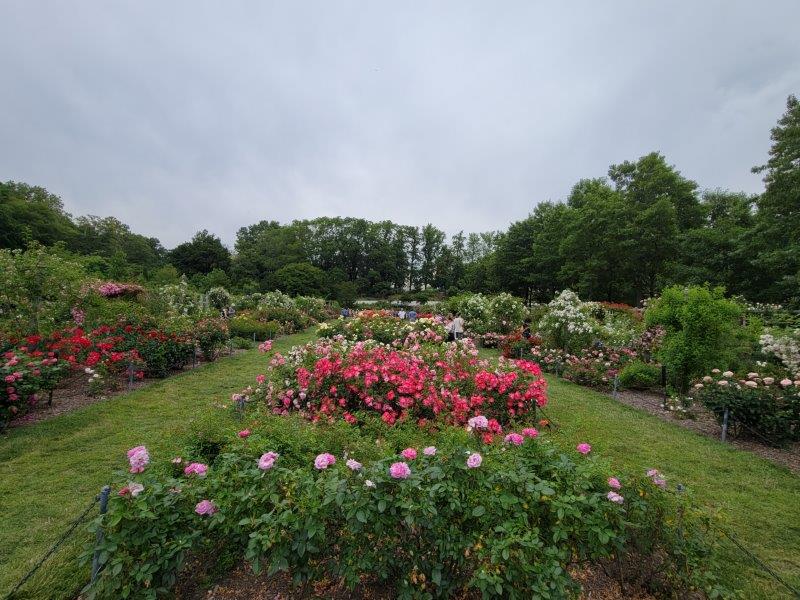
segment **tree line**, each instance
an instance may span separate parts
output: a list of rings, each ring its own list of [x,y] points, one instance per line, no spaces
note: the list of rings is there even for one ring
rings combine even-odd
[[[111,278],[136,278],[168,282],[184,274],[199,289],[220,285],[243,291],[273,290],[327,296],[347,301],[358,295],[383,296],[412,292],[453,294],[459,291],[508,291],[531,300],[547,301],[560,289],[571,288],[585,298],[635,304],[673,283],[721,285],[754,301],[800,304],[800,102],[790,95],[785,112],[771,132],[772,145],[767,162],[752,171],[764,174],[765,192],[755,196],[719,189],[701,190],[657,152],[610,166],[606,177],[579,180],[564,202],[540,202],[526,219],[512,223],[506,231],[447,235],[431,223],[421,227],[353,218],[326,217],[283,224],[268,219],[239,229],[232,252],[217,236],[205,230],[169,251],[157,239],[132,232],[128,226],[113,217],[71,217],[59,197],[40,187],[11,181],[0,184],[0,248],[23,248],[33,240],[84,256],[90,271]]]

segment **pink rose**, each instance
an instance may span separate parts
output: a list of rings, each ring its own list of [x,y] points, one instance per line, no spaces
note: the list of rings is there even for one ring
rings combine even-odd
[[[149,464],[150,460],[149,454],[145,446],[138,446],[131,449],[126,453],[130,464],[130,473],[142,473],[147,465]]]
[[[424,447],[423,453],[424,455],[429,456],[433,456],[436,454],[437,450],[435,446],[430,446],[425,448]]]
[[[258,469],[265,471],[271,469],[279,455],[275,452],[270,451],[264,454],[259,458],[258,465]]]
[[[469,468],[478,468],[482,463],[482,456],[478,453],[471,453],[467,459],[466,464]]]
[[[521,434],[515,433],[511,433],[506,435],[504,439],[505,442],[518,446],[524,444],[524,438]]]
[[[613,491],[609,491],[607,495],[608,500],[615,503],[620,504],[624,503],[624,497]]]
[[[530,427],[532,428],[526,428],[522,430],[522,434],[526,437],[533,438],[537,437],[539,433],[537,429]]]
[[[346,462],[346,466],[352,470],[353,471],[357,471],[361,469],[363,465],[357,461],[353,459],[348,459]]]
[[[218,509],[211,500],[203,500],[196,504],[195,511],[198,515],[204,516],[208,515],[209,516],[214,514]]]
[[[591,450],[591,445],[587,443],[584,442],[577,445],[576,448],[578,452],[584,455],[588,454]]]
[[[208,466],[202,463],[190,463],[184,470],[184,474],[189,475],[193,474],[202,477],[206,476],[208,470]]]
[[[608,480],[608,486],[616,490],[620,489],[621,485],[618,479],[611,476]]]
[[[237,436],[243,439],[248,437],[251,435],[251,431],[249,429],[245,429],[240,431],[237,433]]]
[[[392,478],[399,479],[407,479],[411,474],[411,470],[408,464],[404,462],[397,462],[390,465],[389,473]]]
[[[407,460],[412,460],[416,459],[417,455],[417,451],[413,448],[405,448],[401,453],[402,456]]]
[[[328,467],[333,465],[336,461],[336,457],[328,453],[324,453],[319,455],[315,458],[314,465],[316,469],[321,470],[327,469]]]

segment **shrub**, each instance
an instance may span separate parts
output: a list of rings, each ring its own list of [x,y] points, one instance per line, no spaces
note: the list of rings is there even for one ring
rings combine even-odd
[[[193,329],[194,338],[206,361],[211,361],[215,360],[229,338],[229,331],[227,323],[224,319],[218,318],[207,318],[196,323]]]
[[[659,365],[647,363],[640,360],[634,360],[623,367],[619,374],[619,383],[620,387],[628,389],[638,389],[642,390],[654,388],[660,384],[661,374],[661,370]]]
[[[750,373],[746,378],[736,379],[731,371],[719,374],[718,369],[716,374],[705,376],[702,382],[695,385],[691,395],[714,413],[721,424],[727,407],[729,411],[729,424],[734,435],[749,434],[771,445],[782,446],[790,442],[800,440],[800,379],[793,381],[787,378],[778,382],[770,377],[762,377],[757,373]]]
[[[577,294],[569,290],[564,290],[548,304],[547,311],[539,321],[539,330],[548,341],[548,345],[570,352],[575,353],[591,345],[598,326],[591,313],[595,304],[581,301]]]
[[[29,346],[37,347],[40,336],[32,336],[17,347],[4,352],[0,358],[0,431],[13,418],[21,416],[40,400],[38,393],[51,391],[69,371],[69,363],[58,358],[53,352],[45,352],[33,349]]]
[[[614,378],[627,363],[636,357],[636,353],[629,349],[613,350],[598,350],[586,350],[578,356],[573,355],[566,357],[566,363],[561,374],[564,378],[578,384],[596,387],[609,387]]]
[[[138,475],[119,474],[118,492],[110,498],[108,513],[94,521],[106,533],[99,547],[103,571],[87,592],[89,597],[154,597],[171,589],[190,552],[213,560],[229,553],[245,557],[255,571],[288,571],[296,584],[334,579],[342,581],[351,590],[370,582],[391,586],[399,598],[451,597],[457,595],[509,598],[564,597],[578,593],[579,585],[571,579],[569,567],[579,562],[595,562],[625,551],[646,564],[658,556],[659,576],[669,581],[671,592],[684,597],[699,586],[710,588],[715,582],[709,573],[710,543],[687,501],[658,486],[667,484],[659,477],[610,479],[590,458],[571,459],[543,441],[527,439],[520,445],[441,444],[433,454],[415,450],[416,459],[388,452],[370,464],[361,455],[333,456],[324,446],[314,449],[317,459],[297,453],[272,453],[271,439],[244,440],[218,455],[203,476],[184,474],[180,464],[170,476],[152,466]]]
[[[360,312],[358,316],[350,318],[340,318],[330,323],[323,323],[318,329],[318,334],[323,337],[341,336],[348,340],[355,341],[375,340],[381,343],[390,344],[396,341],[402,342],[410,333],[414,332],[423,334],[432,340],[441,342],[446,336],[446,332],[442,323],[431,318],[419,318],[415,321],[402,320],[394,316],[390,311],[380,310],[366,310]]]
[[[263,341],[276,338],[281,333],[282,325],[276,321],[269,321],[263,322],[255,319],[251,314],[240,314],[229,320],[230,334],[253,340],[254,334],[257,341]]]
[[[658,356],[667,367],[671,384],[682,394],[686,391],[692,378],[702,375],[716,365],[720,364],[733,366],[744,346],[750,351],[755,342],[747,337],[753,334],[739,324],[744,308],[735,302],[724,297],[722,288],[712,288],[701,286],[684,287],[674,286],[665,289],[661,296],[648,306],[645,317],[648,326],[658,325],[664,328],[666,334]]]
[[[318,322],[326,320],[328,318],[328,314],[325,299],[307,296],[299,296],[294,299],[294,304],[296,308]]]
[[[355,424],[358,420],[357,412],[375,412],[389,425],[399,421],[439,421],[464,425],[471,416],[480,413],[497,420],[494,433],[511,419],[536,412],[536,407],[546,405],[546,384],[537,365],[529,361],[511,361],[501,358],[497,365],[476,359],[477,351],[469,340],[447,344],[426,342],[422,334],[411,333],[406,339],[404,347],[381,345],[373,341],[352,343],[340,339],[323,339],[293,349],[288,358],[278,354],[272,357],[270,374],[260,377],[259,387],[242,392],[249,400],[262,402],[270,412],[285,414],[291,411],[300,411],[313,420],[341,418]]]
[[[251,314],[255,319],[262,322],[275,321],[281,323],[282,329],[285,333],[292,333],[296,331],[304,329],[312,324],[312,320],[298,309],[293,306],[289,307],[275,306],[260,306]]]
[[[218,311],[230,306],[232,302],[231,294],[223,287],[214,287],[209,289],[206,295],[207,301],[210,306]]]

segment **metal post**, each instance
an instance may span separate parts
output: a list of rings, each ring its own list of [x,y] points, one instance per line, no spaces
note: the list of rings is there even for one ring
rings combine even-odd
[[[728,426],[729,418],[729,408],[726,406],[724,411],[722,429],[721,437],[721,441],[725,442],[726,440]]]
[[[619,376],[615,374],[613,381],[613,392],[612,394],[614,399],[618,399],[618,394]]]
[[[131,390],[133,388],[134,370],[133,363],[129,362],[128,367],[128,376],[129,374],[128,383],[128,390]]]
[[[97,528],[96,537],[95,549],[92,561],[91,582],[93,583],[96,579],[101,567],[99,560],[100,552],[99,546],[104,541],[104,531],[101,523],[101,525]],[[110,486],[106,485],[102,489],[100,493],[99,500],[100,505],[99,510],[101,515],[106,514],[110,492]]]

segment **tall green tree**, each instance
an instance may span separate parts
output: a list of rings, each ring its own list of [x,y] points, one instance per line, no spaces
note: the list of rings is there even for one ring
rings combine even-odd
[[[222,244],[221,239],[205,230],[196,233],[190,241],[179,245],[169,253],[169,261],[180,271],[189,276],[199,273],[206,274],[215,269],[230,270],[231,256],[229,250]]]
[[[754,262],[756,269],[766,277],[760,293],[761,299],[778,302],[789,299],[793,304],[800,305],[800,224],[800,102],[794,94],[787,98],[786,110],[771,132],[772,145],[769,152],[769,159],[766,164],[753,168],[754,172],[764,174],[765,191],[756,201],[758,210],[755,230],[750,240],[757,252]]]

